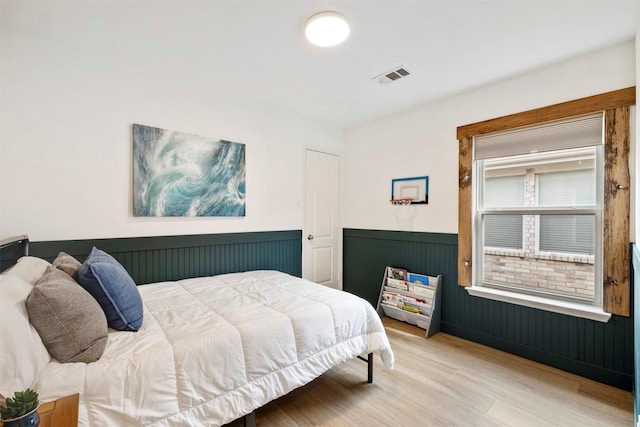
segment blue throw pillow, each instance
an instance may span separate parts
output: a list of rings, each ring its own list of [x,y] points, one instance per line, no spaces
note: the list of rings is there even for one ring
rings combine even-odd
[[[94,297],[105,313],[109,327],[118,330],[138,331],[143,322],[143,307],[141,298],[135,283],[123,266],[110,255],[105,252],[94,247],[80,269],[78,274],[79,284]]]

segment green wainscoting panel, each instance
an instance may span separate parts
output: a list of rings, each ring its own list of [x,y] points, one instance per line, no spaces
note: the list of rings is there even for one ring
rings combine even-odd
[[[61,250],[83,261],[94,246],[114,256],[127,270],[137,284],[141,284],[242,271],[267,269],[278,270],[296,276],[301,277],[302,249],[301,230],[284,231],[191,235],[79,240],[30,242],[30,254],[52,261]]]
[[[453,280],[457,281],[457,272],[451,270],[449,263],[451,257],[457,259],[457,235],[445,234],[383,231],[354,229],[343,229],[343,289],[367,299],[375,307],[377,303],[386,265],[403,268],[416,273],[431,275],[443,274],[444,290],[447,282]],[[458,264],[453,263],[453,269]]]
[[[608,324],[492,300],[470,296],[464,288],[457,286],[457,234],[427,233],[354,229],[344,229],[343,234],[343,286],[346,291],[359,295],[376,305],[385,265],[405,268],[410,271],[432,275],[443,274],[443,284],[441,331],[502,350],[582,376],[627,390],[631,390],[633,378],[633,319],[613,315]]]

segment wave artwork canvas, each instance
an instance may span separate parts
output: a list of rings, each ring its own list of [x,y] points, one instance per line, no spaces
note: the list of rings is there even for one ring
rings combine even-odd
[[[245,144],[215,139],[142,125],[133,124],[134,183],[134,216],[245,216]]]

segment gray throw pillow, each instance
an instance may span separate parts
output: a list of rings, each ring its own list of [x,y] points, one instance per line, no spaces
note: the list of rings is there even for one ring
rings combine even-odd
[[[46,273],[36,284],[26,301],[26,305],[30,322],[38,332],[44,344],[51,356],[61,362],[83,362],[88,363],[98,360],[103,354],[108,338],[108,328],[105,314],[95,299],[66,273],[54,267],[49,267]]]
[[[76,281],[78,281],[78,272],[83,264],[72,256],[67,254],[64,252],[59,252],[56,258],[53,262],[53,266],[63,271],[73,278]]]

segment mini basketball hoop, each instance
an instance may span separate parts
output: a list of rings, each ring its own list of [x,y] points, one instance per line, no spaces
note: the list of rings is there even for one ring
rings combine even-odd
[[[397,199],[391,199],[390,202],[395,206],[403,206],[410,205],[413,199],[409,198],[401,198]]]
[[[391,199],[390,202],[394,206],[395,210],[395,216],[399,226],[402,229],[410,229],[412,222],[414,214],[414,210],[412,204],[413,199],[409,198],[399,198],[397,199]]]

